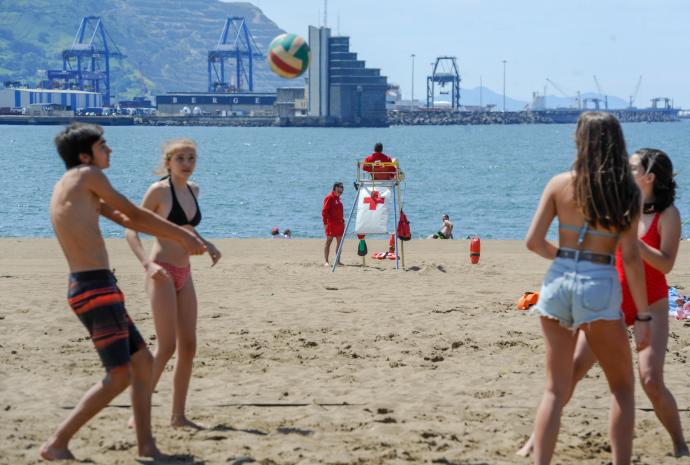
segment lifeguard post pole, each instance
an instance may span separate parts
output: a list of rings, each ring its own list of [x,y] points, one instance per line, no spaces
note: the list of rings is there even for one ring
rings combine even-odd
[[[340,244],[336,251],[336,256],[332,268],[332,272],[335,272],[336,267],[340,260],[341,253],[344,245],[346,235],[350,225],[353,214],[357,206],[360,193],[360,191],[358,188],[353,205],[350,212]],[[359,160],[358,162],[357,169],[359,173]]]
[[[397,218],[401,218],[403,200],[400,191],[400,171],[398,163],[397,164],[397,160],[395,164],[396,168],[396,184],[398,203],[399,214]],[[400,252],[402,264],[402,269],[405,270],[405,264],[404,243],[402,240],[401,242],[397,236],[397,224],[395,225],[396,231],[396,242],[400,241]]]

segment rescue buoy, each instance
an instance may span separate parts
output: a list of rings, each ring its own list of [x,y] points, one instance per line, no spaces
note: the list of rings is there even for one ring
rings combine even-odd
[[[480,240],[479,236],[474,236],[470,241],[470,259],[472,264],[478,264],[480,257]]]
[[[385,259],[388,252],[379,252],[372,254],[371,258],[379,260]]]
[[[392,260],[396,260],[397,258],[395,252],[389,252],[386,257],[387,259]]]

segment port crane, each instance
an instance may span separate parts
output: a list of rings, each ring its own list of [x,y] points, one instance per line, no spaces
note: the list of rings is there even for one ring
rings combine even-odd
[[[254,91],[253,71],[254,59],[265,57],[250,32],[244,17],[227,17],[218,42],[214,48],[208,52],[208,91],[217,93],[238,92],[246,90],[250,92]],[[226,80],[226,60],[234,61],[235,80],[233,85]]]
[[[637,97],[641,85],[642,79],[642,75],[640,75],[638,79],[637,83],[629,99],[629,107],[630,109],[634,108],[634,102]]]
[[[673,105],[670,98],[666,97],[657,97],[651,99],[652,107],[652,109],[660,109],[659,107],[659,103],[663,101],[663,106],[661,109],[667,110],[671,110],[673,107]]]
[[[594,110],[597,111],[601,110],[601,107],[602,99],[594,97],[595,98],[583,98],[582,101],[582,109],[587,110],[589,110],[589,104],[590,102],[594,104]]]
[[[434,108],[435,85],[438,84],[440,87],[440,93],[445,95],[450,92],[451,96],[451,106],[453,111],[459,110],[460,104],[460,85],[461,79],[457,64],[456,57],[452,56],[442,56],[436,58],[436,62],[432,64],[432,74],[427,77],[427,108]],[[450,90],[445,89],[446,83],[451,85]]]
[[[607,95],[604,94],[601,87],[596,75],[593,75],[593,78],[599,94],[600,94],[601,99],[603,99],[604,105],[605,110],[608,110],[608,99]],[[599,109],[599,105],[597,101],[597,110]],[[594,100],[596,99],[591,99]]]
[[[66,89],[77,89],[85,91],[102,93],[104,106],[109,106],[111,93],[110,58],[116,58],[121,59],[126,57],[118,48],[106,30],[100,17],[94,16],[85,16],[82,20],[71,46],[62,51],[63,65],[62,70],[48,70],[46,74],[50,87]]]
[[[581,102],[580,93],[579,91],[577,92],[575,97],[573,97],[566,92],[557,84],[552,80],[550,78],[546,78],[546,81],[550,84],[560,93],[565,97],[569,99],[573,99],[577,102],[576,103],[578,109],[581,109],[582,105]]]

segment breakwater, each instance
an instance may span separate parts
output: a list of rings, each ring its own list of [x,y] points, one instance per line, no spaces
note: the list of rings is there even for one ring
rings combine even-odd
[[[434,125],[480,125],[503,124],[571,124],[576,122],[582,112],[587,110],[545,110],[543,111],[514,111],[510,112],[488,111],[484,112],[474,111],[414,111],[410,112],[388,111],[388,121],[391,126]],[[609,110],[622,122],[671,122],[679,120],[678,110],[665,110],[643,109],[641,110]]]
[[[276,118],[270,117],[239,117],[193,116],[145,116],[145,117],[135,117],[135,124],[139,125],[154,126],[200,126],[215,127],[219,126],[238,127],[265,127],[276,126]]]
[[[355,124],[342,124],[331,118],[294,117],[290,118],[262,117],[179,116],[137,116],[133,117],[115,116],[48,116],[0,115],[0,125],[65,125],[75,121],[92,123],[104,126],[129,126],[133,125],[154,126],[257,127],[376,127],[365,121]],[[511,112],[425,111],[420,110],[411,112],[388,111],[388,126],[461,125],[527,124],[574,124],[583,110],[556,110]],[[672,122],[680,120],[678,110],[666,110],[645,109],[641,110],[610,110],[622,122]]]
[[[39,116],[17,115],[0,115],[0,125],[66,125],[76,121],[101,125],[102,126],[130,126],[135,124],[135,118],[126,116],[81,116],[77,117],[71,116]]]

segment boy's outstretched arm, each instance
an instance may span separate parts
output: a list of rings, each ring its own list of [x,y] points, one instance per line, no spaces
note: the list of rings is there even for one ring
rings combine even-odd
[[[204,242],[207,248],[209,254],[212,260],[212,266],[216,266],[214,265],[219,261],[222,256],[221,252],[216,248],[214,244],[202,237],[200,233],[195,229],[193,230],[199,238]]]
[[[113,188],[105,175],[98,169],[90,169],[86,179],[88,188],[103,201],[101,213],[124,227],[159,237],[177,241],[192,255],[199,255],[206,252],[206,245],[194,234],[161,218],[153,212],[138,207]]]

